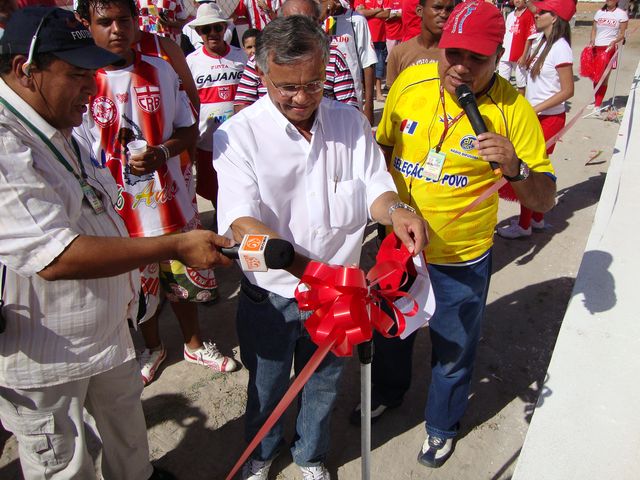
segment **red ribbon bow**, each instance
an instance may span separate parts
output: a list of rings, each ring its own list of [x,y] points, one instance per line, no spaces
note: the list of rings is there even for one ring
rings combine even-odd
[[[300,310],[309,310],[314,312],[304,324],[315,344],[321,345],[328,341],[333,341],[332,351],[338,356],[351,356],[353,346],[372,339],[373,327],[386,337],[400,335],[405,327],[404,316],[414,316],[419,309],[416,301],[410,312],[403,313],[393,303],[397,298],[410,295],[399,290],[407,280],[407,262],[402,262],[399,254],[394,258],[377,263],[366,276],[362,270],[356,267],[346,267],[329,265],[314,261],[309,263],[294,294]],[[380,308],[384,302],[394,313],[395,321]],[[371,288],[390,278],[396,278],[397,281],[385,283],[383,288],[376,289]],[[397,323],[397,332],[392,335],[387,332]]]

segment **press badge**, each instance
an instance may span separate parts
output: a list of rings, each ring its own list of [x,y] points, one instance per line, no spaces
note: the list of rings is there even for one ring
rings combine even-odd
[[[104,206],[98,196],[93,187],[87,183],[83,178],[80,183],[84,196],[87,200],[94,211],[95,214],[101,214],[105,212]]]
[[[424,175],[426,179],[435,182],[439,180],[441,175],[442,170],[445,160],[446,156],[443,152],[438,152],[434,149],[431,149],[428,153],[424,168]]]

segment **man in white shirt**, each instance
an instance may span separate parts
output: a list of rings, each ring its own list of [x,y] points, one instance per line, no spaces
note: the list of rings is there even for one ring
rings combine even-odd
[[[400,202],[380,151],[374,141],[367,119],[354,108],[322,97],[325,67],[329,54],[328,40],[321,27],[310,18],[297,15],[277,18],[266,26],[257,41],[256,62],[268,94],[221,125],[214,135],[214,165],[219,175],[218,230],[239,240],[249,232],[287,239],[294,245],[296,256],[290,269],[246,274],[242,281],[237,316],[237,328],[243,362],[249,374],[245,438],[250,442],[287,389],[292,362],[297,373],[317,349],[302,326],[309,314],[301,313],[294,298],[294,291],[309,259],[340,265],[358,264],[364,231],[369,217],[392,228],[411,252],[419,252],[426,243],[426,225],[410,207]],[[330,353],[303,388],[292,456],[307,478],[330,479],[323,465],[329,446],[329,424],[344,360]],[[243,479],[266,479],[271,462],[279,453],[283,435],[281,421],[271,430],[253,453],[243,471]]]
[[[200,35],[203,43],[187,57],[187,63],[197,87],[200,100],[199,129],[199,136],[196,153],[197,169],[197,181],[196,192],[201,196],[213,202],[215,207],[217,199],[217,177],[213,169],[211,159],[213,144],[213,133],[218,126],[234,114],[234,99],[247,59],[245,52],[239,48],[228,44],[223,38],[231,21],[224,17],[219,7],[213,3],[203,3],[198,8],[197,17],[188,24],[188,28]]]
[[[146,428],[140,400],[142,385],[126,320],[136,317],[140,284],[138,266],[173,257],[200,269],[219,262],[229,263],[214,248],[232,243],[212,233],[202,231],[157,238],[128,238],[126,227],[113,206],[119,200],[116,186],[108,172],[92,164],[87,146],[77,144],[70,134],[73,127],[80,124],[90,96],[96,91],[94,70],[118,61],[119,57],[95,46],[90,34],[66,9],[34,7],[18,10],[9,21],[0,44],[0,215],[0,265],[6,278],[1,292],[0,315],[6,322],[4,332],[0,334],[0,415],[4,428],[14,433],[18,441],[24,479],[96,478],[93,460],[87,451],[83,413],[85,409],[93,417],[102,442],[101,473],[104,479],[137,480],[175,478],[150,465]]]

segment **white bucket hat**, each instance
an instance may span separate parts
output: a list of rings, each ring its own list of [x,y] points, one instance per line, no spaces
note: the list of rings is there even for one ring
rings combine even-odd
[[[225,17],[218,5],[214,3],[201,3],[197,9],[196,18],[186,25],[195,30],[196,27],[208,25],[216,23],[227,23],[228,26],[232,24],[231,20]]]

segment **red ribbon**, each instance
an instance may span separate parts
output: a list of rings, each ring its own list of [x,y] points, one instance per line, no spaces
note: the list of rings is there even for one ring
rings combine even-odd
[[[356,267],[346,267],[329,265],[313,261],[307,266],[295,295],[300,310],[314,311],[312,315],[306,320],[305,325],[314,343],[321,345],[333,340],[333,353],[338,356],[350,356],[354,346],[372,339],[373,327],[386,337],[399,335],[405,330],[405,316],[414,316],[419,309],[416,301],[410,312],[401,312],[393,303],[396,299],[410,295],[399,290],[408,278],[406,264],[397,254],[396,259],[386,260],[376,264],[366,276],[362,270]],[[395,321],[380,308],[384,302],[394,313]],[[396,333],[392,335],[388,333],[395,323],[398,327]],[[392,277],[398,280],[384,282]],[[308,290],[302,290],[304,284]],[[371,288],[380,285],[378,289]]]

